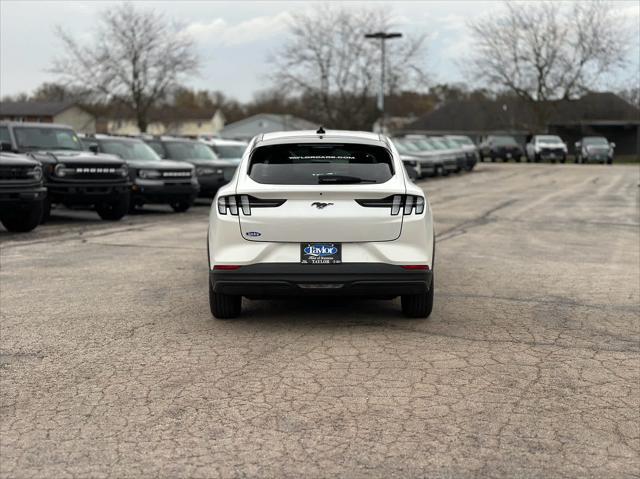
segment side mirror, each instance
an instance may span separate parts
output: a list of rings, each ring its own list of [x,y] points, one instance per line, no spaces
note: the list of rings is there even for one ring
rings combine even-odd
[[[610,145],[611,148],[615,148],[616,146],[617,145],[613,142],[611,142]]]
[[[0,145],[0,151],[5,152],[14,152],[12,144],[8,142],[1,142]]]
[[[89,145],[89,151],[93,152],[95,154],[99,153],[98,152],[98,145],[94,144],[90,144],[92,145]]]

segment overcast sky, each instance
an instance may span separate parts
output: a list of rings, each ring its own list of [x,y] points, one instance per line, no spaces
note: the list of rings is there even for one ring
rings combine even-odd
[[[200,89],[219,90],[234,98],[244,101],[252,98],[253,93],[269,86],[265,77],[269,72],[268,55],[282,44],[287,34],[287,22],[292,12],[326,7],[328,2],[229,1],[225,2],[203,1],[141,1],[133,4],[162,11],[169,17],[181,21],[195,38],[202,63],[200,76],[191,79],[188,85]],[[91,31],[98,20],[100,11],[118,3],[109,1],[32,1],[0,0],[0,96],[33,90],[42,82],[55,80],[54,76],[46,71],[61,46],[54,33],[54,26],[59,25],[78,38],[91,38]],[[455,82],[463,79],[459,66],[459,60],[471,47],[466,25],[467,19],[501,11],[502,2],[484,1],[397,1],[377,3],[392,10],[396,18],[396,29],[406,33],[429,33],[425,62],[432,80],[438,82]],[[632,83],[640,67],[640,48],[636,40],[630,51],[631,64],[626,72],[610,80],[610,88],[619,88]],[[640,22],[640,3],[636,0],[622,0],[612,3],[617,15],[627,18],[637,29]],[[370,4],[374,2],[340,2],[349,8]]]

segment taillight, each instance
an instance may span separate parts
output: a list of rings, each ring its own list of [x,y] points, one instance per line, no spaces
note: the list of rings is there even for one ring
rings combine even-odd
[[[391,215],[397,215],[402,211],[404,215],[410,215],[414,210],[417,215],[424,213],[425,201],[424,197],[415,195],[393,195],[379,199],[356,199],[355,201],[362,206],[369,207],[390,208]]]
[[[260,208],[279,207],[287,201],[283,199],[264,199],[258,198],[248,195],[228,195],[226,196],[219,196],[217,206],[219,214],[224,215],[228,213],[232,215],[238,215],[240,209],[245,216],[251,216],[251,208]]]
[[[218,264],[220,265],[214,265],[214,270],[228,270],[226,271],[232,270],[236,270],[240,268],[242,266],[238,265],[222,265]]]
[[[429,269],[430,269],[428,265],[402,265],[401,267],[406,270],[416,270],[429,271]]]

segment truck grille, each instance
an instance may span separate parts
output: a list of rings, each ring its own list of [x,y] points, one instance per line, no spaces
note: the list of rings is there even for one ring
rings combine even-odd
[[[119,167],[111,165],[102,165],[88,164],[86,165],[75,165],[66,167],[69,174],[67,176],[74,179],[122,179],[122,169]]]
[[[189,178],[193,175],[192,174],[190,170],[182,170],[178,171],[163,171],[162,173],[162,177],[165,178]]]
[[[551,154],[562,155],[565,151],[561,148],[541,148],[540,153],[543,155]]]
[[[0,180],[30,179],[30,176],[27,174],[31,167],[0,167]]]

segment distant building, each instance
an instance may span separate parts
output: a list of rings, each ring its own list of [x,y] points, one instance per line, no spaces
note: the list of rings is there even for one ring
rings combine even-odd
[[[229,124],[224,127],[220,133],[221,138],[243,140],[247,141],[259,134],[280,131],[309,130],[316,130],[319,125],[306,120],[289,115],[261,113]]]
[[[202,135],[217,135],[224,126],[226,119],[220,110],[213,112],[209,110],[179,109],[167,107],[152,113],[147,128],[147,133],[155,135],[195,136]],[[131,114],[122,114],[112,113],[106,118],[100,121],[99,130],[103,133],[107,133],[115,135],[136,135],[141,133],[136,121]]]
[[[584,136],[601,135],[616,143],[616,154],[633,155],[640,155],[640,110],[613,93],[590,93],[577,100],[564,100],[544,102],[543,106],[548,112],[546,124],[542,127],[537,126],[537,117],[529,105],[515,98],[504,100],[482,100],[476,99],[447,102],[437,109],[423,116],[396,132],[399,133],[462,134],[472,137],[476,141],[489,134],[502,133],[512,135],[523,144],[529,135],[540,133],[558,134],[568,145],[571,152],[575,141]]]
[[[29,101],[21,102],[8,102],[4,101],[0,103],[0,120],[49,123],[58,123],[70,126],[79,133],[96,133],[96,119],[94,115],[74,101],[62,102],[33,102]]]

